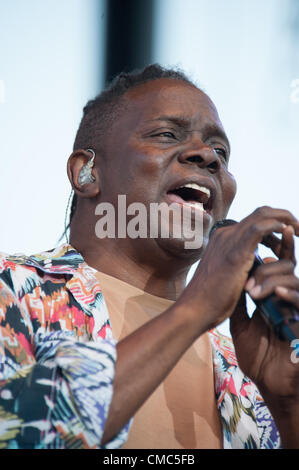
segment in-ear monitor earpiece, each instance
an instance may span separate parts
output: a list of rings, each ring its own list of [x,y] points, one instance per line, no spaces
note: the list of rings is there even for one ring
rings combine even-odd
[[[92,156],[85,166],[83,166],[81,170],[78,178],[78,182],[81,186],[90,183],[94,182],[95,180],[94,176],[92,174],[92,169],[94,165],[95,153],[92,149],[85,150],[93,154],[92,155]]]

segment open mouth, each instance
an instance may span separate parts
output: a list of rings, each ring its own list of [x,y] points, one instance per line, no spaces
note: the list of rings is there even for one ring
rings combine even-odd
[[[188,183],[172,190],[168,191],[169,198],[172,202],[176,202],[182,204],[187,204],[196,208],[203,208],[205,212],[210,213],[212,208],[212,203],[211,192],[209,188],[199,185],[195,183]]]

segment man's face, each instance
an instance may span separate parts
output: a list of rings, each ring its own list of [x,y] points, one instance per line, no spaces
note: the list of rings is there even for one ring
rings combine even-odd
[[[148,208],[151,203],[172,203],[185,204],[193,207],[193,211],[200,209],[203,217],[203,226],[206,238],[214,222],[225,217],[236,192],[235,180],[228,170],[229,145],[215,107],[209,98],[197,89],[179,80],[167,79],[159,79],[135,87],[126,94],[124,109],[110,131],[105,142],[105,159],[100,163],[101,183],[101,192],[100,201],[111,202],[117,206],[117,194],[126,194],[127,205],[133,202],[141,202]],[[184,240],[158,238],[143,243],[158,243],[160,247],[176,253],[184,251],[183,246]],[[203,202],[204,211],[199,207],[198,202]]]

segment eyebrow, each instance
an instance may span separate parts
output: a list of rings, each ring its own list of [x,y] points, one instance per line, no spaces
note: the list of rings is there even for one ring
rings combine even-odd
[[[230,153],[231,148],[229,140],[226,134],[220,127],[215,124],[208,124],[203,128],[202,132],[204,140],[214,137],[220,137],[226,144]],[[191,122],[189,118],[185,118],[180,116],[169,116],[165,115],[151,120],[148,122],[162,121],[166,121],[174,124],[186,130],[189,130],[191,126]]]
[[[190,119],[179,116],[170,116],[164,115],[166,116],[161,116],[157,118],[150,120],[149,121],[149,122],[162,121],[167,121],[172,123],[180,127],[182,127],[186,129],[190,128],[191,124]]]

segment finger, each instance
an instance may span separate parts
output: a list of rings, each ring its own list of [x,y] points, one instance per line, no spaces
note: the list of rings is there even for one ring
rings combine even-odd
[[[294,249],[294,239],[293,237],[295,233],[294,227],[290,225],[283,224],[283,228],[282,232],[284,235],[281,239],[272,233],[263,237],[261,243],[265,246],[271,249],[275,254],[275,255],[281,259],[283,258],[287,258],[295,260]]]
[[[272,249],[278,252],[278,246],[276,241],[272,248],[270,244],[270,240],[274,238],[269,237],[273,232],[280,233],[286,228],[286,224],[276,219],[261,219],[256,221],[249,226],[249,228],[247,224],[242,226],[243,237],[244,243],[248,245],[252,250],[256,249],[257,244],[260,243],[267,237],[268,242],[268,246]],[[238,224],[241,225],[242,221]]]
[[[253,288],[254,285],[259,285],[263,283],[265,279],[271,276],[279,276],[283,275],[292,274],[293,276],[294,270],[294,265],[292,261],[288,260],[277,260],[273,258],[268,258],[267,262],[259,266],[255,269],[253,274],[248,280],[244,288],[248,291]]]
[[[289,260],[281,260],[277,261],[277,259],[273,258],[263,258],[264,263],[255,269],[253,275],[250,276],[244,288],[248,293],[255,285],[259,285],[263,283],[266,278],[272,276],[276,275],[289,274],[294,274],[294,264]]]
[[[254,271],[254,276],[256,280],[262,282],[264,278],[274,275],[285,274],[290,274],[294,272],[295,265],[291,260],[287,259],[281,260],[275,260],[275,262],[269,262],[259,265]]]
[[[259,284],[255,284],[248,292],[251,297],[255,300],[259,300],[269,296],[274,293],[278,285],[279,286],[288,289],[294,290],[299,292],[299,280],[296,276],[292,275],[286,275],[282,276],[272,276],[265,279],[263,283]]]
[[[263,238],[261,241],[262,244],[267,247],[271,249],[275,254],[278,257],[280,253],[281,247],[281,239],[272,233],[263,237]],[[284,227],[286,227],[285,223],[284,225],[283,223]]]
[[[299,310],[299,294],[298,290],[287,288],[283,286],[277,286],[275,289],[275,294],[284,300],[288,301],[291,303]]]
[[[283,230],[282,235],[281,246],[279,256],[280,259],[287,259],[292,260],[295,264],[296,262],[295,258],[294,237],[294,229],[293,227],[289,225]]]
[[[248,222],[250,226],[256,222],[261,221],[265,221],[266,219],[270,219],[278,221],[287,225],[291,225],[294,227],[296,235],[299,235],[299,222],[297,218],[289,211],[282,209],[277,209],[267,206],[262,206],[257,209],[251,214],[243,220],[247,226]],[[266,232],[265,235],[269,235]],[[272,230],[275,231],[277,230]]]

